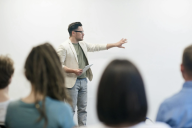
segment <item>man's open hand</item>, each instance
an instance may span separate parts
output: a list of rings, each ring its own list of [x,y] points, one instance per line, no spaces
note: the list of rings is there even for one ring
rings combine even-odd
[[[122,48],[126,48],[122,46],[124,43],[127,43],[127,39],[123,39],[125,38],[122,39],[118,42],[116,43],[116,47]]]

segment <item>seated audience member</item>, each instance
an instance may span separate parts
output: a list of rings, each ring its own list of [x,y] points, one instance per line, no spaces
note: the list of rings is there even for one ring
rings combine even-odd
[[[68,96],[66,92],[65,85],[64,73],[58,56],[54,49],[49,43],[45,43],[36,47],[34,47],[28,56],[26,60],[24,68],[25,68],[25,74],[26,78],[30,81],[31,85],[31,91],[29,95],[25,98],[10,103],[7,109],[6,119],[5,123],[8,128],[71,128],[75,126],[73,118],[72,110],[70,106],[67,102],[70,102]]]
[[[159,121],[164,122],[168,124],[173,128],[192,128],[192,98],[191,100],[192,94],[192,45],[191,45],[186,48],[185,49],[183,53],[181,68],[180,69],[183,77],[185,81],[181,90],[182,91],[180,91],[171,97],[165,100],[160,106],[157,116],[156,120]]]
[[[12,59],[7,56],[5,56],[1,55],[0,58],[0,125],[4,125],[5,115],[6,115],[7,107],[10,101],[8,94],[8,86],[11,82],[11,79],[14,72],[13,61]]]
[[[144,121],[145,121],[148,107],[147,102],[144,85],[142,78],[139,72],[135,66],[129,61],[125,60],[114,60],[108,65],[103,74],[100,81],[98,89],[97,100],[97,107],[96,105],[98,117],[99,119],[103,124],[99,126],[95,126],[98,128],[115,127],[140,128],[169,128],[169,126],[163,123],[156,123],[147,125]]]

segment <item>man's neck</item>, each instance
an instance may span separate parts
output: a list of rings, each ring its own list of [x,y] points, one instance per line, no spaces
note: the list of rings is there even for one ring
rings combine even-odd
[[[183,74],[185,73],[182,74],[185,81],[192,81],[192,76],[191,76],[187,74]]]
[[[69,38],[71,42],[77,44],[79,42],[73,37],[71,37]]]
[[[9,100],[8,89],[8,87],[4,88],[6,89],[1,89],[0,92],[0,102],[3,102]]]
[[[186,83],[188,81],[192,81],[192,79],[185,79]]]

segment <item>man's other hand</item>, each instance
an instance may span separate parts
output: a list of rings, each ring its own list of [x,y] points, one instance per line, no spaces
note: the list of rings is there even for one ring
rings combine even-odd
[[[81,69],[74,69],[74,73],[78,76],[82,74],[83,70]]]

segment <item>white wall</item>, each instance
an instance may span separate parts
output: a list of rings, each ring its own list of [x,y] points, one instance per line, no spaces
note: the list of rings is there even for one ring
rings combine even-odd
[[[14,100],[25,96],[29,93],[30,87],[23,74],[23,66],[26,58],[32,47],[44,42],[49,41],[56,48],[64,41],[68,38],[67,26],[72,22],[78,21],[82,22],[85,33],[85,41],[93,43],[111,43],[119,41],[123,37],[128,39],[128,43],[124,45],[126,49],[120,49],[116,48],[96,53],[90,53],[89,55],[90,63],[94,64],[92,68],[94,75],[93,81],[88,83],[88,119],[87,124],[89,125],[98,123],[95,110],[95,98],[98,82],[105,66],[114,58],[127,58],[133,61],[140,70],[143,76],[146,86],[147,95],[149,103],[148,117],[154,120],[156,116],[157,111],[160,104],[165,98],[169,97],[181,89],[183,82],[179,69],[183,49],[188,45],[192,43],[192,0],[104,0],[39,0],[0,0],[0,54],[9,54],[15,62],[15,68],[16,68],[12,82],[10,86],[10,95]]]

